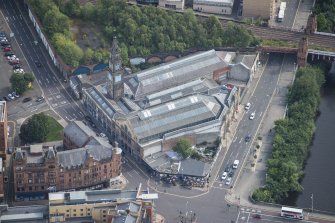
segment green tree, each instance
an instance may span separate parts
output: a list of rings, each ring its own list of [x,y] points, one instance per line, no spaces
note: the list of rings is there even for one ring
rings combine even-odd
[[[84,51],[84,55],[82,61],[83,59],[83,63],[89,64],[93,59],[94,55],[94,51],[90,48],[88,48]]]
[[[80,8],[80,15],[82,19],[88,21],[93,19],[94,17],[95,9],[94,5],[90,2],[87,2],[85,5]]]
[[[66,64],[76,67],[79,66],[79,63],[82,59],[84,54],[81,48],[72,41],[65,36],[65,35],[58,33],[54,35],[53,40],[54,46]]]
[[[32,73],[27,73],[21,74],[15,73],[11,76],[10,81],[11,85],[12,83],[12,89],[16,91],[15,92],[19,94],[23,94],[24,92],[28,90],[29,86],[29,84],[33,82],[34,81],[34,77]]]
[[[79,0],[70,0],[65,3],[64,12],[67,15],[71,17],[77,17],[79,16],[81,12],[80,5],[78,1]]]
[[[62,33],[68,35],[69,31],[69,19],[66,15],[62,14],[55,6],[46,12],[42,19],[43,27],[47,34],[51,37],[55,34],[58,33]]]
[[[179,139],[176,144],[172,149],[183,157],[184,159],[192,155],[193,151],[191,143],[186,139],[182,138],[183,139]]]
[[[21,127],[20,136],[23,141],[30,143],[35,142],[39,143],[45,141],[48,134],[49,133],[48,118],[44,113],[34,114],[31,118],[29,118],[27,123],[22,125]]]

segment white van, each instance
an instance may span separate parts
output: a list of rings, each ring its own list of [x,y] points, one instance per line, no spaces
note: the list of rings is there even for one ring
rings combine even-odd
[[[237,169],[239,164],[239,160],[235,160],[233,164],[233,169]]]

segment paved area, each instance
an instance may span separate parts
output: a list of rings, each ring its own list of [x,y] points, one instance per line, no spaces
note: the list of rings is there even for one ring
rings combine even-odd
[[[303,31],[305,27],[306,28],[309,15],[311,14],[312,9],[314,6],[316,0],[301,0],[300,4],[299,5],[295,20],[292,29],[298,31]]]
[[[303,0],[289,0],[285,1],[276,1],[275,6],[275,16],[270,19],[269,24],[270,27],[274,27],[289,30],[291,30],[294,23],[295,19],[300,3]],[[277,18],[281,2],[286,2],[287,4],[285,12],[283,21],[281,22],[277,22]]]

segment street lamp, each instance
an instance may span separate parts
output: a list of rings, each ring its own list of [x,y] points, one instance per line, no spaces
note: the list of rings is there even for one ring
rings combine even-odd
[[[311,209],[312,214],[313,212],[314,206],[314,202],[313,193],[311,195],[311,203],[312,201],[311,205],[312,203]]]

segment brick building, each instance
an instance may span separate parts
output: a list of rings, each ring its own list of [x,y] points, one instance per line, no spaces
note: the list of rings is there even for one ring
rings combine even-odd
[[[273,17],[275,13],[275,0],[244,0],[243,3],[243,17],[253,18],[257,18],[260,17],[265,19],[269,19]]]
[[[15,199],[17,200],[37,198],[42,199],[46,198],[47,193],[51,191],[77,190],[86,188],[95,189],[108,187],[117,180],[121,173],[121,155],[122,151],[115,142],[115,148],[108,144],[108,142],[100,144],[101,140],[96,137],[91,137],[89,141],[81,147],[58,152],[54,147],[44,147],[41,145],[35,145],[24,148],[17,148],[13,155],[13,163],[14,183]]]
[[[0,101],[0,157],[2,157],[5,161],[6,157],[6,153],[8,140],[8,126],[7,115],[7,111],[6,102],[4,101]]]

